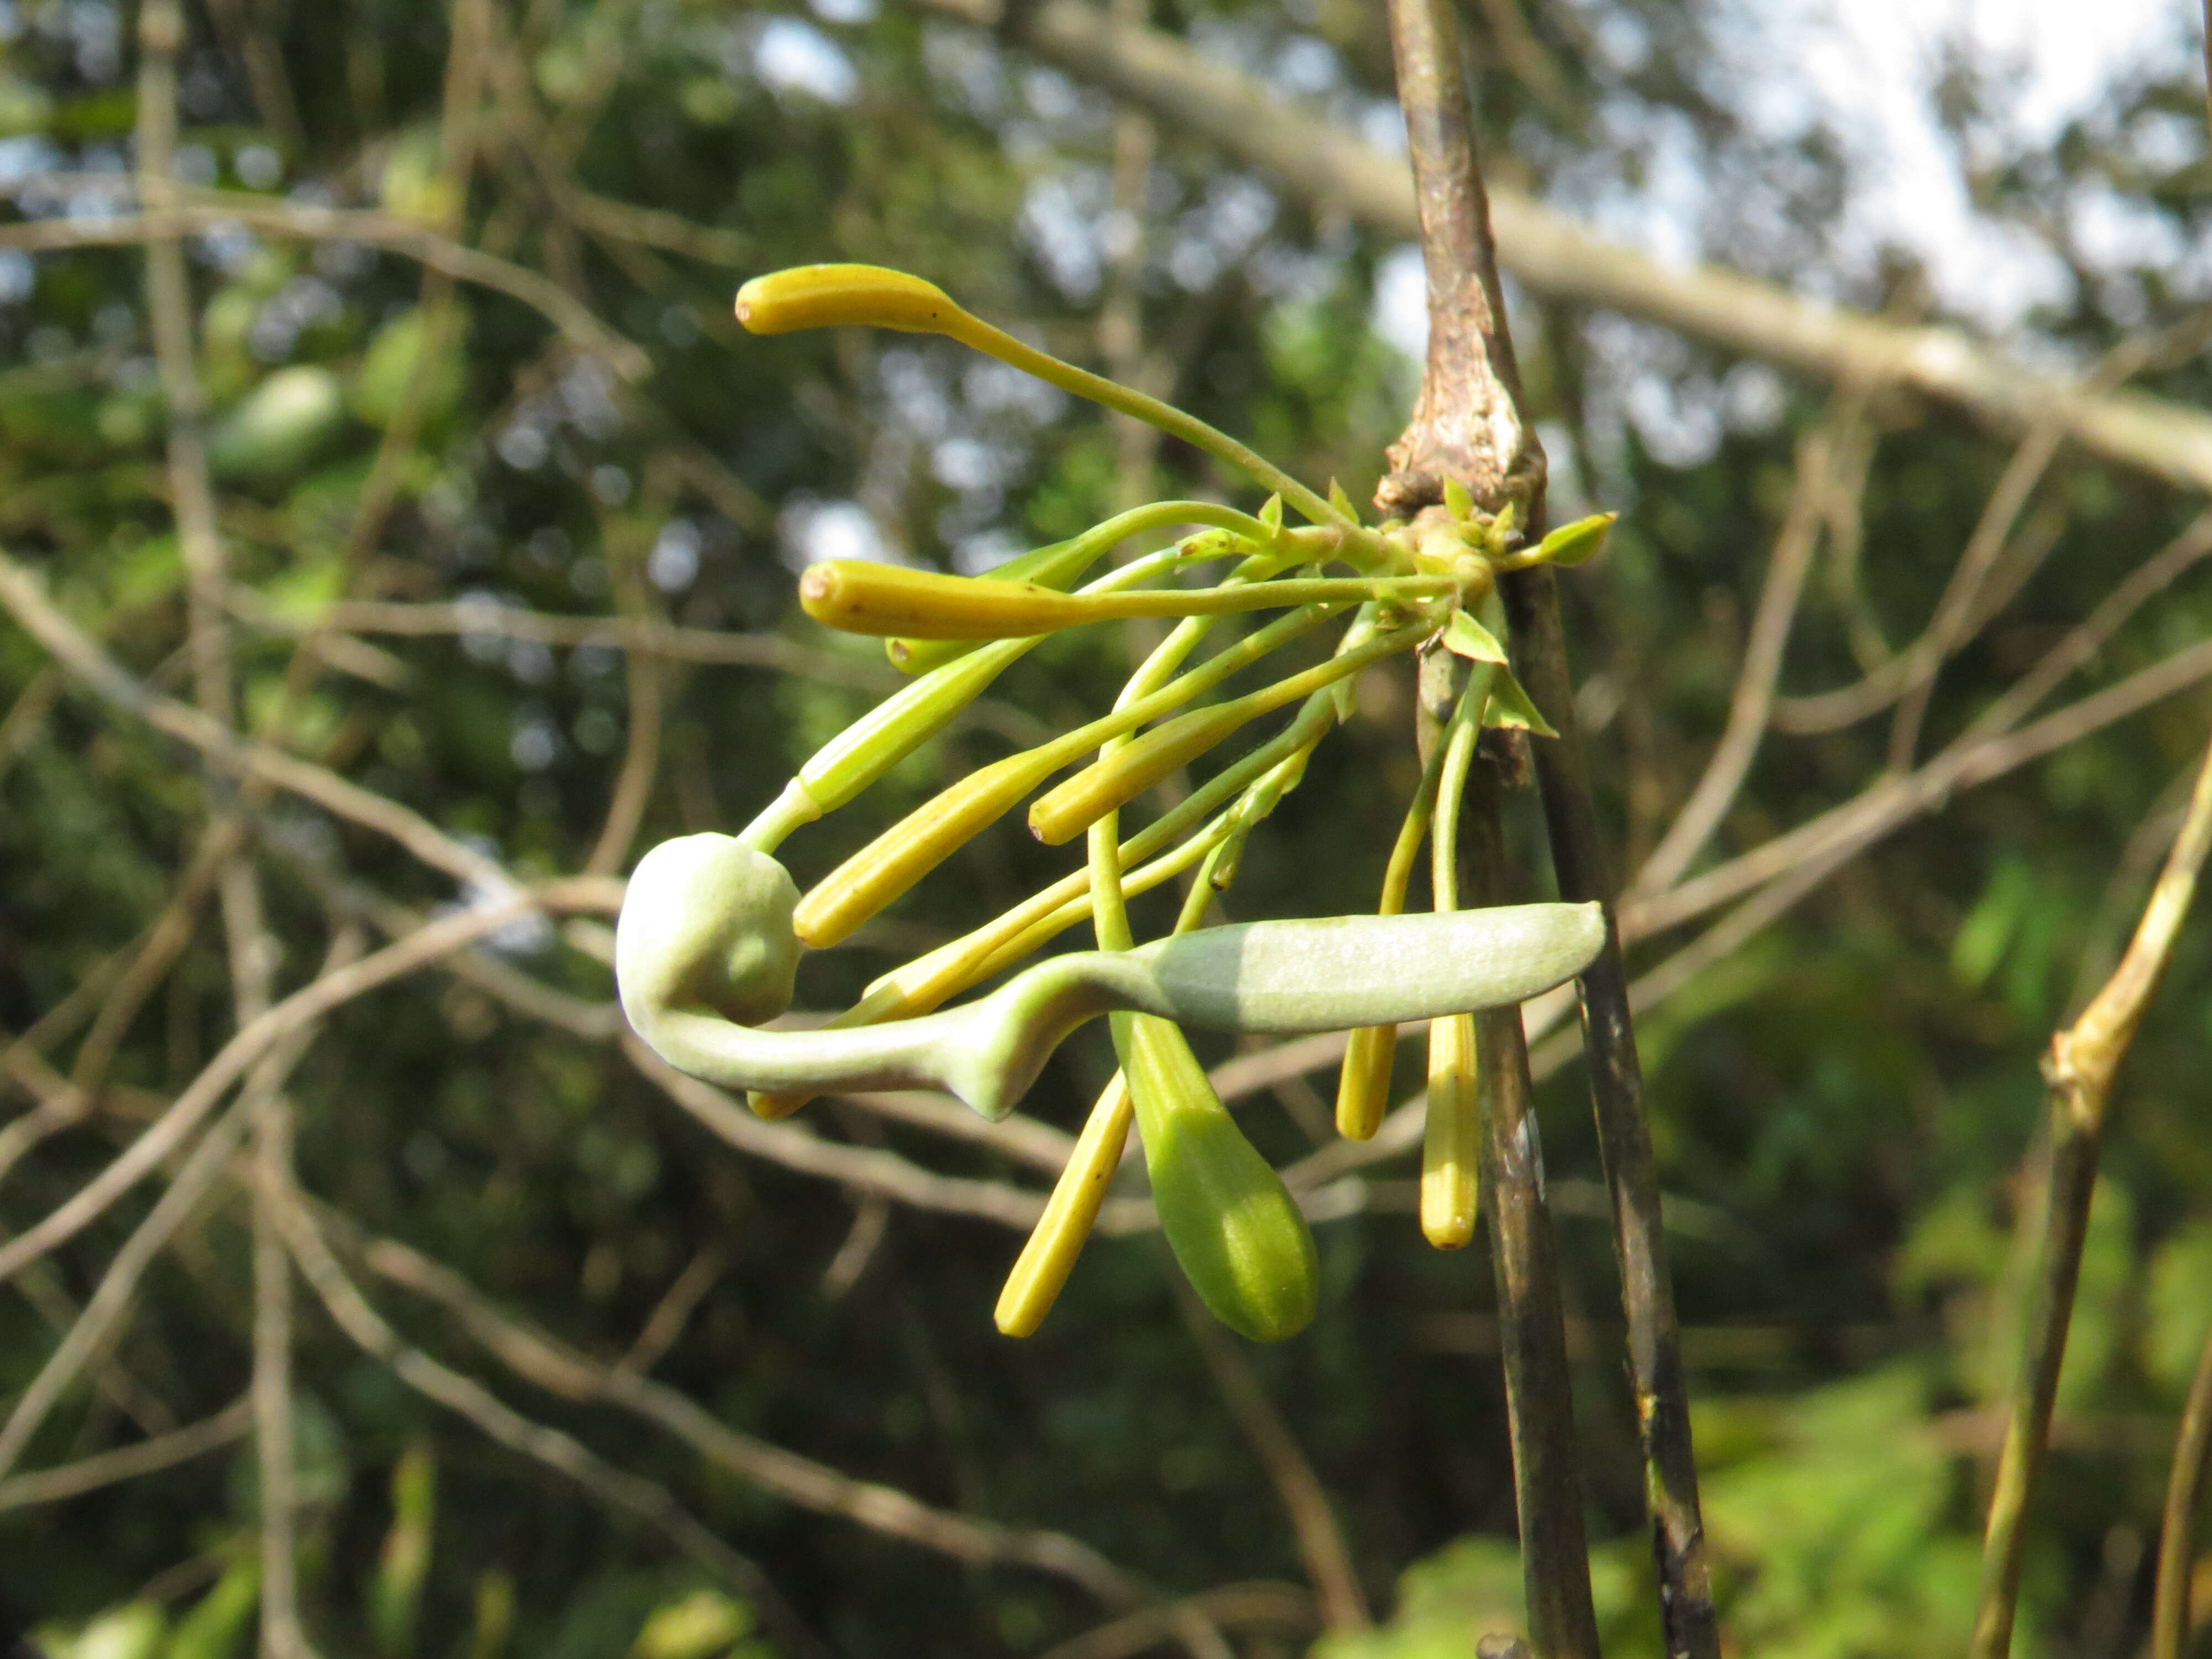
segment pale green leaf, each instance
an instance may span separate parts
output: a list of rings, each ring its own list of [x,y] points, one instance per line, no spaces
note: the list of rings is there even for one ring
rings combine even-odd
[[[1497,667],[1483,723],[1493,728],[1524,730],[1538,736],[1554,738],[1559,735],[1541,714],[1509,667]]]
[[[1455,611],[1441,637],[1444,647],[1471,661],[1503,665],[1508,662],[1507,652],[1496,637],[1466,610]]]

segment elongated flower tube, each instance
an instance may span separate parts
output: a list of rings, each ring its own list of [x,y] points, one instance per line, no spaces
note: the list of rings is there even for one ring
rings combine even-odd
[[[1059,738],[980,769],[947,789],[848,859],[806,895],[794,915],[801,939],[819,949],[834,945],[905,892],[1050,776],[1087,750],[1179,706],[1326,619],[1326,607],[1302,608],[1251,634],[1158,690]]]
[[[654,848],[633,872],[617,930],[616,972],[623,1010],[639,1036],[678,1068],[725,1086],[757,1091],[941,1087],[991,1118],[1010,1111],[1059,1042],[1086,1020],[1113,1011],[1142,1012],[1209,1029],[1286,1034],[1401,1021],[1521,1000],[1580,972],[1602,945],[1599,906],[1547,904],[1397,918],[1352,917],[1250,923],[1164,939],[1129,952],[1072,952],[1036,965],[980,1001],[925,1018],[848,1030],[763,1032],[751,1026],[787,1008],[796,956],[790,927],[793,886],[776,861],[731,836],[684,836]]]
[[[1058,360],[969,313],[934,285],[905,273],[867,265],[828,264],[792,268],[750,279],[738,291],[735,306],[740,324],[758,335],[821,326],[860,325],[943,335],[1071,392],[1168,431],[1263,483],[1316,525],[1336,524],[1358,532],[1357,523],[1342,507],[1320,496],[1237,441],[1170,404]]]
[[[1217,744],[1252,720],[1319,691],[1415,644],[1430,629],[1424,627],[1382,635],[1330,660],[1237,699],[1178,716],[1141,735],[1055,787],[1032,805],[1028,818],[1032,833],[1048,846],[1064,843],[1103,814],[1115,809]]]
[[[1317,1303],[1317,1256],[1310,1227],[1273,1167],[1255,1150],[1224,1106],[1179,1029],[1165,1020],[1118,1014],[1114,1020],[1115,1042],[1128,1081],[1163,1232],[1194,1291],[1214,1316],[1253,1340],[1276,1341],[1294,1335],[1311,1322]]]
[[[1371,1139],[1381,1126],[1387,1109],[1395,1070],[1398,1028],[1394,1025],[1359,1028],[1350,1032],[1340,1068],[1334,1119],[1340,1134],[1352,1140]]]
[[[1099,558],[1132,537],[1173,525],[1208,526],[1209,531],[1187,538],[1170,555],[1176,567],[1249,550],[1273,538],[1273,526],[1233,508],[1203,501],[1153,502],[1118,514],[1077,537],[1017,556],[990,571],[992,580],[1029,582],[1059,591],[1067,592]],[[922,672],[975,648],[975,641],[908,639],[894,636],[886,640],[886,652],[893,665],[908,672]],[[1132,562],[1157,567],[1158,558]]]
[[[1059,1296],[1089,1235],[1126,1146],[1134,1114],[1132,1097],[1125,1074],[1118,1071],[1092,1109],[1048,1200],[1046,1209],[1009,1273],[994,1310],[994,1322],[1002,1334],[1018,1338],[1033,1334]]]
[[[801,605],[813,620],[842,631],[921,640],[997,640],[1045,634],[1061,629],[1122,618],[1229,614],[1334,601],[1360,601],[1380,595],[1411,600],[1450,592],[1455,580],[1449,576],[1316,578],[1191,589],[1172,588],[1077,594],[1064,593],[1036,583],[952,575],[866,560],[831,560],[809,566],[799,586]]]
[[[933,1012],[950,998],[1030,955],[1090,913],[1085,896],[1091,872],[1084,867],[1054,883],[987,925],[894,970],[868,985],[861,1000],[829,1022],[836,1029],[882,1023]],[[1296,753],[1316,743],[1330,720],[1327,701],[1310,702],[1290,726],[1203,784],[1180,805],[1137,833],[1119,849],[1121,863],[1142,863],[1124,881],[1130,893],[1143,892],[1179,874],[1214,849],[1231,828],[1226,814],[1161,857],[1152,858],[1219,805]],[[812,1090],[753,1093],[750,1103],[765,1119],[786,1116],[816,1097]]]
[[[1479,1212],[1479,1172],[1480,1110],[1478,1090],[1475,1021],[1470,1013],[1431,1020],[1429,1029],[1428,1078],[1419,1191],[1419,1219],[1423,1234],[1431,1246],[1440,1249],[1461,1249],[1472,1241]]]
[[[1431,1022],[1419,1218],[1425,1239],[1440,1250],[1462,1249],[1472,1240],[1478,1212],[1480,1118],[1475,1024],[1470,1013]],[[1437,913],[1451,913],[1458,904],[1457,852],[1459,811],[1496,665],[1482,661],[1473,665],[1466,689],[1443,736],[1436,809],[1431,841],[1433,901]],[[1496,622],[1503,625],[1502,609],[1492,601]]]
[[[1360,1029],[1352,1032],[1340,1070],[1334,1116],[1339,1133],[1349,1139],[1367,1140],[1377,1133],[1388,1108],[1398,1035],[1395,1025]],[[1388,861],[1377,906],[1377,915],[1392,915],[1402,913],[1415,860],[1433,816],[1449,744],[1440,743],[1431,754],[1404,816]]]
[[[1042,641],[1036,636],[1000,640],[979,646],[971,643],[962,656],[947,659],[848,726],[805,763],[786,795],[797,799],[765,815],[753,843],[771,851],[785,824],[813,818],[850,800],[951,722],[1002,672]],[[1133,562],[1092,583],[1085,592],[1109,592],[1148,579],[1183,562],[1184,553],[1171,551]],[[1278,567],[1265,558],[1245,561],[1239,569],[1261,574]],[[1081,566],[1069,568],[1069,580],[1081,574]]]

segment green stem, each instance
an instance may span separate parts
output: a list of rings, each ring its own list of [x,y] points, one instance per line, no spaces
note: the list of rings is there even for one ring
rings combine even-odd
[[[944,331],[957,340],[1063,390],[1146,422],[1187,441],[1224,463],[1237,468],[1276,494],[1313,523],[1360,530],[1355,520],[1246,446],[1206,422],[1161,400],[1061,361],[963,310],[947,320]],[[1372,538],[1372,532],[1360,532],[1364,538]]]

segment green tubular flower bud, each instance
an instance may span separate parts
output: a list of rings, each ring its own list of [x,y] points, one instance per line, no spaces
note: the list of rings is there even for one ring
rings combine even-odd
[[[1500,562],[1509,566],[1549,564],[1565,568],[1578,567],[1602,552],[1619,514],[1608,512],[1587,517],[1551,531],[1535,549]]]
[[[1249,1142],[1218,1097],[1179,1029],[1164,1020],[1123,1014],[1114,1018],[1115,1042],[1129,1085],[1163,1232],[1194,1289],[1215,1317],[1252,1340],[1276,1341],[1295,1335],[1310,1322],[1317,1304],[1317,1256],[1310,1227],[1274,1170]]]
[[[1002,1334],[1024,1338],[1036,1331],[1056,1300],[1091,1231],[1124,1150],[1134,1111],[1125,1075],[1118,1071],[1091,1113],[1036,1225],[1008,1276],[994,1310],[994,1322]]]
[[[1223,927],[1158,941],[1130,952],[1070,952],[1031,967],[981,1000],[945,1012],[857,1029],[769,1032],[749,1026],[787,1007],[798,946],[792,937],[793,887],[777,862],[732,837],[704,834],[662,843],[632,873],[616,935],[616,970],[622,1006],[635,1032],[672,1066],[727,1087],[760,1091],[942,1087],[992,1118],[1010,1111],[1060,1041],[1086,1020],[1115,1011],[1140,1012],[1214,1029],[1282,1034],[1396,1023],[1522,1000],[1582,970],[1603,943],[1598,905],[1536,905],[1393,918],[1349,917]]]
[[[1031,645],[1027,640],[998,641],[935,669],[882,702],[822,748],[801,767],[797,777],[806,794],[824,812],[845,805],[951,722]]]
[[[829,264],[792,268],[750,279],[738,289],[735,304],[736,318],[751,334],[768,335],[823,326],[860,325],[925,333],[944,333],[949,323],[967,314],[937,286],[903,272],[865,264]]]

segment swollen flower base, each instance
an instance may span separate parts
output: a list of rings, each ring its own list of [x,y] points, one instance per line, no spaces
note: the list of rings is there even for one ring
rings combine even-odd
[[[1246,1336],[1274,1340],[1302,1330],[1316,1308],[1315,1246],[1297,1205],[1217,1097],[1182,1028],[1263,1033],[1351,1031],[1339,1094],[1339,1128],[1364,1139],[1381,1123],[1400,1024],[1432,1021],[1421,1225],[1439,1248],[1468,1243],[1476,1214],[1477,1085],[1471,1010],[1512,1004],[1574,976],[1598,954],[1606,926],[1596,904],[1457,909],[1454,825],[1478,732],[1486,725],[1549,732],[1507,665],[1495,573],[1537,562],[1578,563],[1600,550],[1611,515],[1583,520],[1525,548],[1510,514],[1480,515],[1460,490],[1410,523],[1363,525],[1340,489],[1320,495],[1194,416],[1050,357],[969,314],[933,286],[906,274],[848,265],[800,268],[752,280],[738,293],[738,316],[755,333],[852,324],[942,334],[1185,439],[1273,491],[1256,514],[1196,501],[1152,503],[973,580],[843,561],[813,567],[801,578],[801,605],[823,624],[885,638],[891,661],[919,677],[821,750],[742,834],[690,836],[655,847],[633,872],[617,934],[622,1005],[638,1035],[678,1068],[750,1094],[757,1112],[781,1116],[825,1090],[941,1087],[994,1119],[1012,1109],[1060,1041],[1105,1014],[1121,1068],[1097,1103],[996,1310],[1000,1328],[1017,1336],[1036,1330],[1071,1270],[1135,1122],[1166,1239],[1207,1308]],[[1466,659],[1465,690],[1407,811],[1375,915],[1202,927],[1209,901],[1234,879],[1246,836],[1300,781],[1311,752],[1348,709],[1353,677],[1382,659],[1434,646]],[[1178,618],[1105,715],[963,777],[802,893],[773,855],[790,832],[848,803],[952,720],[1020,657],[1057,630],[1137,616]],[[1030,829],[1048,845],[1085,837],[1084,866],[981,927],[885,975],[827,1027],[803,1032],[757,1029],[788,1008],[800,952],[834,945],[904,894],[953,852],[1071,768],[1080,768],[1029,805]],[[1288,708],[1289,720],[1126,841],[1118,809],[1269,714]],[[1288,644],[1333,623],[1342,628],[1328,660],[1223,701],[1188,707]],[[1139,946],[1123,901],[1195,867],[1200,875],[1170,935]],[[976,1001],[940,1012],[941,1005],[1088,919],[1099,948],[1048,957]],[[1132,536],[1189,527],[1182,541],[1085,581],[1093,565]],[[1224,618],[1279,613],[1192,667],[1192,653]],[[1429,841],[1435,909],[1404,914],[1410,870]],[[1226,563],[1210,584],[1184,586],[1189,572]]]

